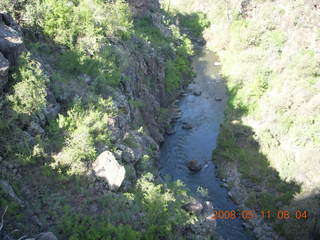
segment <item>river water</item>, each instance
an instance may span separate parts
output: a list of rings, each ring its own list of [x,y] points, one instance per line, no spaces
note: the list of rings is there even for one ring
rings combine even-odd
[[[224,111],[227,99],[225,82],[219,76],[220,67],[217,63],[218,59],[214,53],[207,49],[203,49],[201,54],[195,57],[193,65],[195,71],[197,75],[193,83],[189,85],[188,94],[180,100],[179,107],[183,116],[175,123],[174,128],[176,133],[167,137],[161,148],[160,167],[160,172],[161,176],[169,175],[174,180],[181,179],[191,191],[195,193],[199,187],[207,189],[208,193],[204,200],[212,202],[216,210],[236,210],[237,206],[228,198],[227,190],[221,186],[222,182],[215,174],[215,167],[212,161],[212,151],[216,148],[220,125],[223,121],[224,117]],[[237,219],[233,220],[217,220],[217,231],[225,240],[229,239],[231,240],[252,239],[249,234],[245,231],[241,225],[241,221]],[[186,165],[187,161],[196,159],[203,166],[202,170],[196,173],[190,172]],[[188,123],[192,125],[192,129],[187,130],[182,128],[184,122]],[[201,96],[195,96],[191,93],[196,90],[201,91]]]

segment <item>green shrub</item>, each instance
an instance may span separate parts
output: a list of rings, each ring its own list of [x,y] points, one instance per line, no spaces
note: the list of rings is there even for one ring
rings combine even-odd
[[[13,94],[8,96],[9,101],[12,105],[13,110],[15,110],[18,114],[22,114],[31,115],[37,113],[43,109],[46,105],[46,78],[42,72],[37,62],[31,60],[30,55],[26,54],[21,57],[21,60],[19,66],[17,70],[13,75],[13,79],[17,82],[13,87]]]
[[[135,20],[134,22],[135,30],[135,34],[146,41],[151,43],[153,47],[154,47],[161,50],[166,56],[168,56],[172,55],[174,50],[172,44],[174,40],[171,36],[166,36],[162,33],[158,27],[154,25],[151,18],[146,17],[144,18],[140,18]]]
[[[177,66],[175,62],[171,60],[166,63],[166,73],[165,77],[166,89],[167,92],[172,92],[179,89],[181,85],[182,80],[182,75],[178,70],[176,67]]]
[[[62,233],[70,240],[95,240],[99,239],[104,240],[134,240],[141,239],[141,234],[138,232],[133,230],[129,225],[125,225],[121,224],[115,226],[109,223],[104,222],[103,220],[99,221],[89,217],[81,217],[76,215],[70,216],[68,215],[63,218],[61,226]]]
[[[46,0],[42,1],[38,0],[27,5],[26,9],[26,13],[28,17],[28,24],[34,27],[40,28],[50,38],[56,42],[72,48],[76,46],[83,51],[96,52],[99,48],[101,40],[108,36],[113,36],[123,38],[127,38],[130,34],[132,25],[130,12],[127,3],[121,0],[106,2],[98,0],[91,1],[87,0],[66,1],[62,0],[55,1],[51,0]]]
[[[84,172],[88,163],[93,161],[97,155],[97,147],[101,147],[106,145],[110,145],[110,133],[108,129],[108,122],[110,118],[115,116],[113,105],[111,99],[106,100],[100,98],[86,105],[82,100],[76,100],[72,108],[68,111],[66,117],[60,114],[57,120],[58,125],[65,133],[65,144],[61,152],[54,157],[55,161],[52,166],[57,167],[65,174],[75,174]],[[60,133],[55,130],[58,134]],[[54,130],[55,128],[50,128]]]
[[[196,13],[186,14],[178,14],[177,17],[179,21],[179,25],[185,30],[189,31],[191,35],[195,38],[202,38],[204,30],[210,26],[210,23],[208,19],[206,14],[202,12],[194,12]]]
[[[120,62],[118,56],[114,53],[112,48],[104,47],[94,57],[90,57],[76,50],[69,50],[60,55],[59,56],[57,61],[56,66],[58,72],[53,76],[53,80],[56,80],[56,86],[60,80],[67,82],[77,77],[81,74],[85,74],[91,77],[93,80],[92,84],[96,92],[101,94],[105,91],[108,86],[118,86],[121,80],[124,80],[125,78],[121,76]],[[61,78],[61,74],[65,75]]]
[[[137,182],[137,190],[134,199],[142,204],[142,208],[146,214],[146,233],[147,239],[160,239],[167,238],[169,239],[174,236],[177,237],[178,229],[186,225],[195,221],[195,217],[190,216],[187,212],[180,208],[185,202],[188,196],[186,191],[182,182],[178,181],[169,183],[166,188],[163,184],[154,184],[154,176],[150,173],[145,173]]]
[[[185,47],[179,48],[178,47],[176,59],[167,61],[165,70],[165,82],[166,92],[171,93],[177,90],[187,83],[193,76],[193,70],[192,72],[191,62],[188,58],[188,54],[184,48]]]

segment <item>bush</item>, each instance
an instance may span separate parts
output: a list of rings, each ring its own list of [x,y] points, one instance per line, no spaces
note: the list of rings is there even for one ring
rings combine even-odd
[[[106,86],[117,86],[122,78],[120,72],[120,63],[118,57],[114,54],[113,49],[108,47],[104,47],[94,57],[90,57],[76,50],[69,50],[60,55],[57,62],[56,66],[58,70],[66,75],[65,80],[71,79],[81,74],[85,74],[93,78],[93,84],[97,90],[103,91]]]
[[[177,49],[177,55],[174,60],[171,60],[167,61],[165,71],[165,82],[166,92],[171,93],[177,90],[187,83],[193,76],[192,65],[191,67],[191,62],[188,58],[189,56],[187,50],[183,47]]]
[[[141,239],[141,234],[135,231],[128,225],[122,225],[122,224],[115,226],[109,223],[105,223],[104,221],[98,221],[93,219],[89,217],[82,217],[76,215],[72,216],[65,216],[62,222],[62,227],[61,225],[62,233],[70,240],[95,240],[99,239],[104,240],[112,240],[116,239],[123,240],[132,240]]]
[[[78,99],[75,102],[72,108],[67,112],[66,116],[59,115],[57,122],[60,129],[63,130],[66,137],[64,146],[61,152],[55,156],[55,161],[52,165],[59,168],[64,174],[76,174],[84,172],[88,164],[94,160],[97,155],[97,148],[102,147],[106,145],[110,145],[110,133],[108,129],[108,122],[110,118],[115,116],[115,115],[111,99],[106,100],[102,99],[95,100],[87,105],[82,101]],[[57,130],[56,134],[61,134]],[[56,128],[50,128],[54,130]]]
[[[130,34],[132,26],[130,12],[127,3],[121,0],[110,2],[106,2],[98,0],[88,1],[90,0],[79,0],[73,1],[57,0],[59,1],[48,0],[42,1],[38,0],[27,5],[26,9],[26,13],[28,17],[28,24],[36,28],[41,28],[46,35],[57,43],[65,45],[71,48],[77,47],[83,51],[94,52],[98,50],[101,42],[106,36],[111,36],[123,38],[127,38]]]
[[[186,14],[177,14],[177,17],[179,21],[179,25],[185,30],[189,31],[191,35],[194,38],[202,38],[204,30],[210,26],[210,23],[208,19],[206,14],[202,12],[194,12],[196,13]]]
[[[31,59],[29,54],[25,54],[21,57],[19,66],[16,72],[13,74],[13,78],[16,83],[13,87],[13,94],[9,95],[8,98],[11,104],[13,109],[19,114],[24,114],[29,115],[35,114],[41,111],[46,105],[46,84],[47,80],[39,66],[38,63]]]
[[[169,183],[167,187],[161,184],[155,184],[153,175],[151,173],[147,173],[140,178],[137,183],[137,190],[134,199],[142,204],[142,208],[146,214],[146,233],[147,239],[160,239],[165,238],[169,239],[174,236],[177,237],[178,229],[192,222],[196,219],[191,216],[180,207],[185,203],[188,196],[186,191],[182,182],[177,182]]]
[[[152,23],[152,19],[147,17],[143,18],[137,19],[134,21],[135,31],[136,35],[148,42],[150,42],[152,45],[154,47],[161,50],[166,56],[168,56],[172,55],[174,50],[172,44],[174,40],[171,36],[166,36],[161,32],[159,28]]]

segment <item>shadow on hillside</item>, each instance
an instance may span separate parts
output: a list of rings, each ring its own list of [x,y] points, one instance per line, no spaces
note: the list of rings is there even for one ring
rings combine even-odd
[[[293,200],[288,206],[282,207],[290,212],[290,218],[283,220],[277,219],[275,223],[275,228],[281,233],[289,239],[306,239],[315,240],[320,239],[320,211],[319,213],[320,205],[320,193],[314,193],[304,197],[298,200]]]
[[[224,170],[236,167],[241,175],[241,185],[245,187],[248,194],[247,196],[240,193],[234,196],[236,202],[245,202],[246,206],[256,210],[258,213],[270,210],[273,214],[269,220],[274,223],[275,230],[290,239],[319,239],[320,230],[319,215],[319,206],[320,208],[319,194],[303,197],[298,200],[294,198],[301,192],[301,185],[295,182],[281,179],[277,170],[270,166],[268,159],[261,151],[261,147],[252,128],[243,124],[240,118],[248,112],[245,107],[236,108],[231,104],[237,90],[233,89],[228,91],[229,101],[225,112],[226,118],[225,122],[221,127],[221,131],[218,141],[218,147],[213,154],[213,160],[218,163],[220,176],[224,178],[233,178],[233,175]],[[302,212],[306,210],[309,212],[309,217],[305,219],[296,215],[298,210]],[[283,218],[281,214],[277,216],[278,211],[286,210],[290,212],[290,218]]]

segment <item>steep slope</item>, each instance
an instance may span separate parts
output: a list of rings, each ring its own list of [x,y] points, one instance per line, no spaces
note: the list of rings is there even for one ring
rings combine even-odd
[[[157,171],[158,150],[171,116],[170,105],[192,78],[191,57],[193,53],[193,45],[188,36],[181,31],[173,18],[160,9],[157,1],[129,1],[130,6],[124,1],[81,0],[77,1],[15,1],[8,0],[0,2],[0,10],[8,12],[15,18],[19,25],[5,13],[1,19],[9,18],[13,25],[6,20],[1,21],[0,44],[1,75],[0,122],[0,159],[1,185],[0,208],[4,226],[0,231],[0,236],[15,240],[23,235],[34,236],[42,231],[52,231],[60,239],[176,239],[196,236],[188,227],[197,223],[197,217],[183,210],[181,206],[193,200],[180,182],[160,184]],[[6,49],[2,43],[7,41],[6,30],[18,36],[19,47]],[[50,236],[54,237],[49,232],[36,237]],[[195,22],[202,29],[201,23]],[[22,37],[25,47],[23,52]]]
[[[319,5],[317,1],[221,1],[175,1],[166,6],[186,12],[204,11],[212,23],[206,34],[208,46],[219,54],[221,60],[222,72],[228,83],[230,97],[226,117],[226,122],[222,127],[218,148],[214,155],[214,160],[220,163],[221,175],[229,181],[230,189],[236,201],[260,212],[270,210],[273,214],[270,220],[278,232],[291,239],[319,239],[319,170],[320,166],[319,151],[319,116],[320,110],[319,99],[319,72],[320,66],[319,43]],[[284,220],[277,216],[278,211],[289,211],[290,217]],[[299,210],[309,212],[309,218],[299,216]],[[263,229],[257,229],[258,235],[263,236]]]

